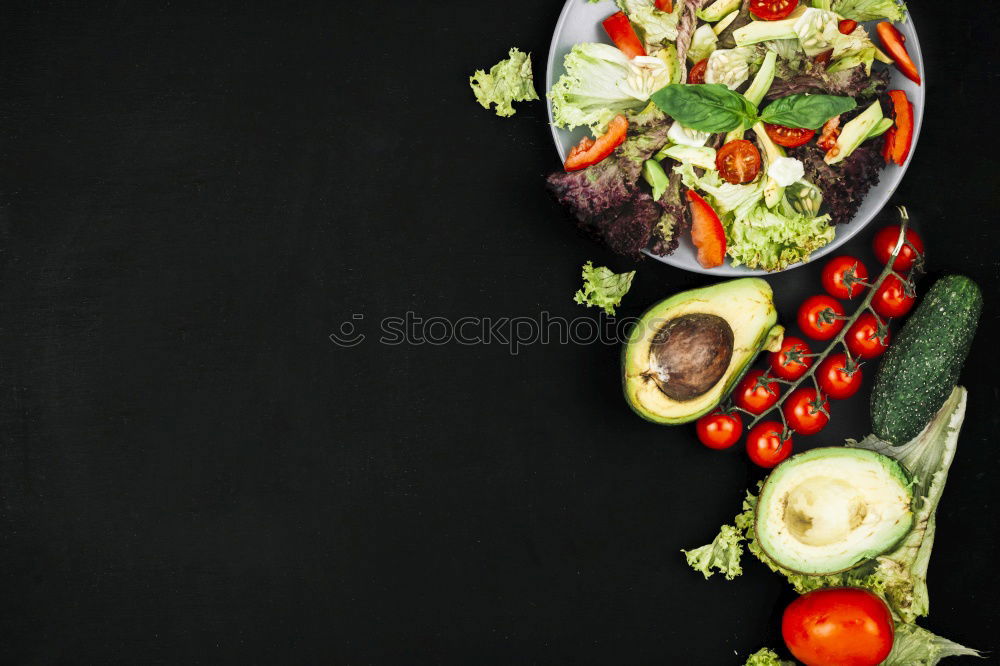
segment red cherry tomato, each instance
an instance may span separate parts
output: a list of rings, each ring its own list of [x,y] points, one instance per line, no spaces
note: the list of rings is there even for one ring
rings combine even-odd
[[[780,391],[778,382],[767,382],[763,384],[759,383],[760,378],[766,376],[763,370],[750,370],[736,387],[731,396],[735,405],[753,414],[758,415],[764,412],[776,403]]]
[[[924,244],[921,237],[911,229],[906,230],[905,239],[915,247],[916,251],[905,242],[893,264],[893,268],[897,271],[902,272],[909,270],[916,261],[918,255],[924,255]],[[875,235],[873,242],[873,250],[878,261],[884,265],[888,263],[892,252],[897,242],[900,231],[898,226],[890,226],[882,229]]]
[[[844,316],[844,310],[840,302],[828,295],[822,294],[809,297],[802,303],[798,311],[797,320],[800,329],[809,337],[819,340],[827,340],[837,335],[844,325],[844,319],[834,318]]]
[[[707,68],[708,59],[706,58],[697,62],[691,69],[688,74],[687,82],[690,84],[701,84],[705,83],[705,75]]]
[[[801,387],[792,392],[785,401],[782,408],[786,421],[791,429],[799,434],[806,435],[816,434],[824,428],[829,420],[829,402],[817,392],[815,388],[807,387]]]
[[[760,171],[761,163],[760,153],[754,144],[744,138],[728,142],[719,149],[716,158],[716,164],[719,174],[723,179],[732,184],[743,184],[754,180]]]
[[[838,29],[841,34],[848,35],[853,33],[858,26],[858,22],[854,20],[848,19],[841,19],[838,24]]]
[[[776,143],[781,146],[788,147],[795,147],[800,146],[808,142],[816,133],[814,129],[798,128],[793,128],[775,124],[766,123],[764,124],[767,135]]]
[[[823,268],[821,278],[824,289],[833,297],[843,299],[851,299],[863,292],[866,287],[858,282],[868,281],[869,274],[866,267],[859,259],[846,255],[842,255],[830,260]]]
[[[887,325],[870,312],[861,314],[845,335],[845,341],[852,356],[865,359],[876,358],[887,349],[890,342],[890,333]]]
[[[791,436],[782,439],[783,425],[776,421],[763,421],[752,428],[747,436],[746,449],[749,457],[753,463],[765,468],[772,468],[787,458],[792,454],[793,443]]]
[[[782,635],[787,647],[796,658],[808,666],[875,666],[885,660],[892,648],[894,640],[894,626],[891,614],[885,603],[875,594],[861,588],[826,588],[812,591],[793,601],[784,612],[782,620]]]
[[[711,449],[727,449],[738,442],[743,432],[743,424],[741,416],[738,412],[725,413],[720,410],[715,410],[699,418],[696,424],[697,435],[702,444]]]
[[[901,280],[893,275],[889,275],[876,290],[872,300],[871,305],[875,312],[884,317],[900,317],[909,312],[915,301],[915,297],[906,293],[906,288]]]
[[[838,400],[849,398],[860,389],[863,382],[863,377],[860,365],[853,360],[849,360],[846,354],[841,353],[831,355],[822,361],[816,371],[816,378],[821,390],[825,396]]]
[[[813,357],[808,355],[812,353],[807,343],[798,337],[785,335],[779,352],[769,352],[768,359],[771,375],[783,379],[793,381],[801,377],[813,363]]]
[[[798,4],[798,0],[751,0],[749,6],[749,11],[755,16],[760,19],[770,21],[783,19],[789,16]]]

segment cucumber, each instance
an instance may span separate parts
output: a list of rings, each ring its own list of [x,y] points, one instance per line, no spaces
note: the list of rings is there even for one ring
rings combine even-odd
[[[871,412],[874,435],[897,445],[902,445],[917,436],[938,411],[953,390],[970,348],[982,307],[982,294],[976,283],[963,275],[948,275],[936,282],[891,344],[878,369],[872,394]]]

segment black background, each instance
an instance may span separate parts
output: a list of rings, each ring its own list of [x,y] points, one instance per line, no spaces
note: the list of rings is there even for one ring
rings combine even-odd
[[[647,663],[736,664],[761,645],[781,646],[776,620],[791,595],[782,581],[748,560],[742,579],[706,581],[687,568],[678,549],[703,544],[738,509],[743,490],[761,476],[738,450],[720,454],[699,447],[690,427],[664,428],[640,421],[620,396],[617,346],[532,344],[513,356],[504,345],[382,345],[377,324],[385,316],[598,317],[570,302],[585,259],[623,270],[631,266],[579,235],[542,188],[542,176],[558,166],[541,102],[521,104],[515,117],[503,120],[475,105],[466,77],[501,59],[512,44],[534,53],[537,87],[561,2],[417,3],[395,0],[366,6],[344,3],[214,5],[34,2],[5,7],[0,25],[0,424],[0,609],[3,663]],[[971,396],[961,445],[941,508],[930,578],[933,613],[923,624],[964,644],[996,651],[997,473],[997,204],[994,33],[1000,14],[995,2],[949,9],[913,2],[927,67],[928,108],[915,159],[892,203],[907,203],[928,244],[930,275],[959,270],[977,279],[986,293],[985,315],[963,380]],[[619,315],[636,315],[657,299],[711,280],[645,260]],[[868,433],[866,395],[839,405],[826,432],[799,445],[832,443]],[[816,265],[770,278],[786,322],[802,296],[818,289]],[[327,338],[355,314],[366,342],[346,350]],[[866,258],[873,230],[892,221],[891,208],[846,248]]]

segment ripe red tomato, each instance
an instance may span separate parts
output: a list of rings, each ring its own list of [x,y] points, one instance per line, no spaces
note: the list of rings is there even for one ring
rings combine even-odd
[[[891,614],[885,603],[875,594],[861,588],[826,588],[812,591],[796,599],[785,609],[782,620],[782,635],[788,648],[796,658],[808,666],[875,666],[883,661],[891,651],[894,640],[894,627]]]
[[[758,416],[775,404],[779,396],[779,384],[772,381],[762,385],[758,380],[766,374],[761,370],[750,370],[736,387],[731,396],[735,405]]]
[[[855,394],[860,388],[863,382],[863,377],[860,365],[853,360],[849,360],[845,353],[837,353],[831,355],[822,361],[816,372],[816,379],[824,395],[834,399],[846,399]]]
[[[915,297],[906,293],[906,287],[900,279],[893,275],[889,275],[877,289],[870,304],[875,312],[884,317],[899,317],[908,313],[915,303]]]
[[[793,128],[776,124],[766,123],[764,124],[767,135],[776,143],[781,146],[788,147],[795,147],[800,146],[808,142],[816,133],[814,129],[800,128]]]
[[[841,19],[838,24],[838,29],[841,34],[848,35],[854,32],[858,26],[858,22],[850,19]]]
[[[791,429],[799,434],[806,435],[816,434],[824,428],[829,420],[829,404],[825,397],[818,393],[815,388],[803,387],[795,390],[785,401],[782,408],[786,421]]]
[[[752,428],[747,436],[746,449],[749,457],[753,463],[765,468],[772,468],[790,456],[792,452],[793,444],[791,436],[783,439],[782,436],[784,428],[781,422],[774,421],[763,421]]]
[[[744,138],[728,142],[719,149],[716,158],[716,166],[720,176],[730,184],[741,184],[749,182],[755,179],[760,171],[761,163],[760,153],[754,144]]]
[[[859,259],[846,255],[842,255],[830,260],[824,267],[821,276],[823,287],[832,297],[844,299],[851,299],[861,294],[867,287],[859,283],[868,281],[869,274],[866,267]]]
[[[711,449],[725,449],[731,447],[739,441],[743,431],[743,424],[741,416],[738,412],[725,413],[717,409],[701,417],[696,424],[697,435],[702,444]]]
[[[924,244],[921,237],[911,229],[906,229],[905,238],[913,247],[904,243],[892,266],[895,270],[901,272],[909,270],[915,262],[918,255],[924,255]],[[873,250],[878,261],[884,265],[888,263],[892,252],[898,240],[899,234],[899,226],[889,226],[880,230],[875,236],[873,242]]]
[[[705,83],[705,75],[707,68],[708,59],[706,58],[697,62],[689,71],[687,81],[690,84],[701,84]]]
[[[845,335],[845,341],[852,356],[865,359],[876,358],[887,349],[890,342],[890,333],[887,325],[870,312],[861,314]]]
[[[798,0],[751,0],[749,6],[749,10],[754,16],[767,21],[783,19],[789,16],[798,4]]]
[[[798,311],[797,320],[799,328],[809,337],[820,340],[827,340],[837,335],[844,325],[844,320],[834,317],[841,317],[845,314],[842,305],[835,299],[830,296],[823,294],[809,297],[801,305]]]
[[[785,336],[779,352],[769,352],[768,359],[771,375],[783,379],[793,381],[801,377],[813,363],[812,351],[805,341],[795,336]]]

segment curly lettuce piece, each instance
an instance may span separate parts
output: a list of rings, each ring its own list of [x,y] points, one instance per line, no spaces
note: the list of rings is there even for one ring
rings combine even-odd
[[[617,5],[628,17],[639,37],[643,40],[647,53],[653,54],[668,43],[676,40],[678,23],[685,2],[677,2],[670,13],[657,9],[653,0],[617,0]]]
[[[496,114],[501,117],[509,117],[516,113],[511,102],[530,101],[539,99],[534,87],[530,54],[521,52],[518,48],[512,47],[508,52],[509,57],[493,66],[488,73],[478,69],[468,80],[478,102],[487,110],[494,104]]]
[[[832,5],[832,10],[843,17],[857,21],[866,21],[883,19],[896,22],[905,20],[907,9],[905,3],[900,0],[835,0]]]
[[[661,60],[662,70],[654,71],[653,58],[644,59],[640,65],[633,65],[625,54],[613,46],[597,43],[582,43],[574,46],[571,52],[564,57],[565,72],[547,94],[553,105],[553,122],[558,127],[570,129],[580,126],[588,126],[596,136],[604,132],[609,121],[617,114],[639,109],[646,105],[649,94],[663,86],[669,81],[669,72]],[[635,89],[637,81],[647,92]]]
[[[937,635],[915,624],[897,623],[895,629],[893,648],[889,655],[880,666],[934,666],[946,657],[959,656],[985,657],[977,650],[966,647]]]
[[[574,302],[591,307],[600,307],[609,315],[615,315],[615,307],[619,306],[622,299],[629,290],[633,279],[635,275],[635,271],[617,274],[606,267],[594,267],[591,261],[587,261],[582,268],[583,287],[574,294]]]
[[[742,574],[742,569],[740,562],[743,552],[742,542],[745,538],[742,532],[732,525],[723,525],[719,533],[710,544],[690,550],[682,550],[689,565],[694,569],[702,573],[707,580],[717,572],[722,573],[728,581]]]
[[[727,238],[727,254],[731,257],[733,266],[745,265],[751,268],[772,271],[782,270],[795,263],[807,261],[811,253],[832,241],[835,235],[835,229],[830,223],[829,215],[814,216],[798,215],[788,216],[759,202],[745,215],[737,216],[728,223],[723,220]]]
[[[780,659],[776,652],[768,648],[763,648],[749,656],[744,666],[795,666],[795,662]]]

